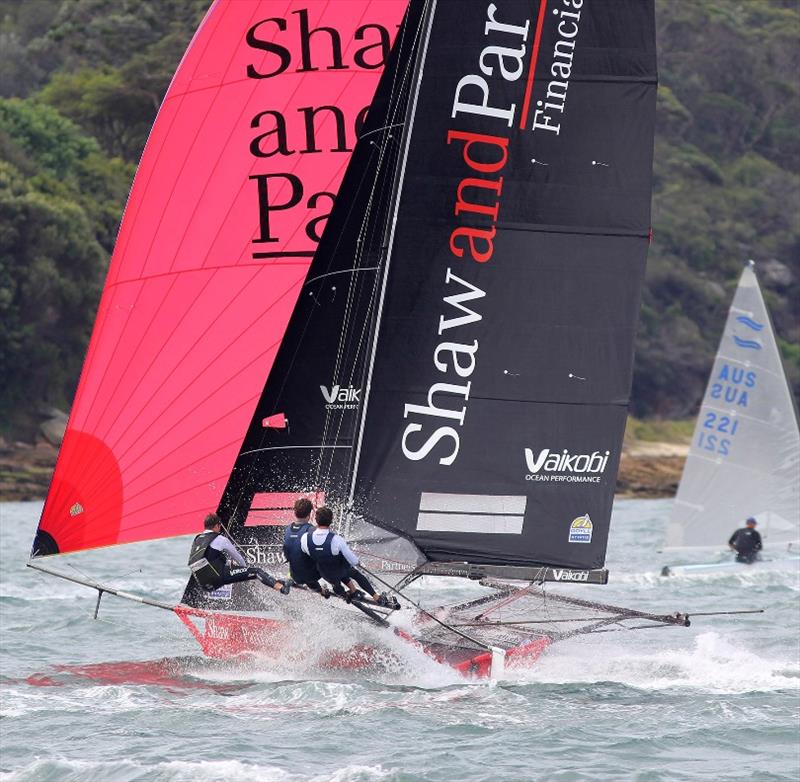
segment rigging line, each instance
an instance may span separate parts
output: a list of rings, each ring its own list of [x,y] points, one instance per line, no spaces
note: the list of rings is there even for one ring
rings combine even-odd
[[[357,190],[359,191],[370,169],[371,158],[374,156],[374,150],[372,150]],[[389,94],[389,102],[390,106],[395,93],[397,75],[398,71],[396,70],[393,78],[393,82]],[[332,261],[338,252],[344,234],[341,234],[333,249],[331,256]],[[354,200],[345,218],[345,225],[349,222],[356,205],[356,200]],[[363,232],[366,221],[366,216],[363,216],[361,226],[361,235],[357,243],[358,247],[363,237]],[[403,25],[400,42],[401,47],[407,31],[407,27]],[[370,196],[370,202],[373,196],[377,180],[373,180]],[[347,309],[345,315],[345,322],[347,322]],[[294,362],[293,358],[290,369]],[[380,169],[380,159],[378,167]],[[338,357],[337,359],[337,368],[338,366]]]
[[[241,483],[241,487],[236,497],[231,516],[239,515],[239,509],[255,468],[255,464],[251,464],[246,477]],[[296,360],[307,329],[311,319],[310,315],[303,329],[294,354],[291,359],[283,384],[278,391],[277,398],[281,397],[292,368]],[[396,69],[389,98],[390,102],[395,93],[395,86],[400,69]],[[370,167],[368,159],[366,169],[356,190],[360,190],[363,184]],[[350,221],[355,205],[354,201],[345,217],[345,225]],[[342,237],[340,236],[333,249],[332,259],[338,251]],[[259,444],[263,444],[268,434],[266,430],[262,432]],[[401,44],[407,31],[407,26],[403,24],[401,36]],[[266,382],[270,381],[268,376]]]
[[[379,150],[379,157],[368,200],[362,219],[356,244],[358,259],[362,258],[365,253],[364,245],[376,195],[390,144],[391,134],[384,131],[384,137]],[[400,107],[402,94],[411,70],[410,66],[413,58],[409,58],[404,70],[398,67],[394,71],[392,86],[388,100],[390,120],[394,118]],[[349,326],[352,318],[354,293],[352,286],[348,291],[348,297],[342,323],[334,370],[334,377],[338,376],[346,346],[350,340]],[[378,287],[378,275],[376,275],[360,335],[357,341],[349,381],[352,384],[364,340],[371,321],[375,295]],[[322,439],[327,439],[333,411],[327,411]],[[344,416],[340,416],[333,442],[338,441],[344,421]],[[398,47],[398,58],[404,44],[408,26],[404,26],[401,40]],[[322,479],[322,460],[320,459],[316,480],[320,483]],[[421,25],[418,25],[412,44],[412,51],[419,37]],[[398,77],[402,74],[401,83],[398,89]],[[329,472],[325,477],[326,483],[330,476]]]
[[[481,619],[490,613],[503,607],[526,594],[531,594],[531,590],[535,587],[536,582],[532,581],[527,587],[521,588],[517,591],[510,593],[506,598],[496,605],[486,609],[485,611],[475,617],[477,619]]]
[[[391,133],[384,130],[383,140],[379,148],[379,156],[368,200],[359,230],[356,246],[359,260],[366,254],[364,244],[366,240],[376,194],[385,164],[389,162],[388,153],[392,139]],[[334,378],[339,374],[346,347],[350,339],[350,324],[353,314],[353,303],[355,292],[352,285],[348,290],[348,297],[342,323],[334,370]],[[414,58],[409,58],[403,71],[398,67],[395,71],[389,102],[390,119],[394,119],[402,102],[402,95],[409,77],[413,75],[411,66]],[[366,314],[356,346],[349,381],[352,385],[365,337],[371,323],[375,294],[377,290],[380,275],[376,275]],[[329,411],[326,415],[323,439],[327,439],[333,411]],[[339,418],[334,441],[338,441],[345,418],[342,414]],[[413,50],[419,38],[422,25],[418,25],[411,45]],[[321,458],[316,478],[319,484],[322,477],[322,461]],[[398,58],[405,40],[406,30],[405,27],[398,51]],[[402,72],[400,86],[397,85],[398,77]],[[329,472],[325,477],[326,483],[330,476]]]
[[[393,194],[394,203],[392,217],[389,228],[386,257],[373,337],[371,355],[368,364],[367,380],[362,405],[360,424],[353,464],[349,500],[353,502],[355,491],[355,484],[361,453],[373,371],[377,350],[377,344],[380,331],[380,321],[384,304],[399,208],[399,195],[402,189],[421,84],[436,7],[436,0],[430,0],[427,14],[425,35],[414,70],[416,85],[412,85],[412,93],[410,97],[410,104],[407,108],[407,116],[406,129],[399,173],[396,180],[396,188]]]
[[[376,306],[380,291],[382,282],[381,275],[375,275],[367,311],[358,337],[357,352],[360,355],[370,335],[374,338],[375,330],[377,326]],[[403,74],[402,85],[398,93],[398,98],[393,107],[393,119],[399,112],[403,103],[401,96],[405,90],[412,91],[414,73],[413,64],[418,57],[409,56]],[[396,196],[398,162],[394,157],[392,176],[386,176],[382,186],[382,193],[388,192],[388,201],[385,193],[381,198],[391,213],[392,201]],[[365,388],[368,374],[368,361],[353,363],[351,374],[351,384],[357,370],[359,372],[361,388]],[[378,255],[383,258],[381,267],[385,267],[387,230],[390,223],[388,214],[384,219],[384,230],[378,245]],[[424,23],[419,23],[411,47],[412,52],[418,46]],[[386,154],[392,139],[390,133],[386,140],[382,154]],[[410,96],[404,102],[404,112],[408,115]],[[350,466],[353,481],[355,459]],[[363,419],[363,410],[359,420]]]
[[[568,623],[579,622],[586,622],[607,621],[606,617],[578,617],[574,618],[552,619],[528,620],[502,621],[466,622],[453,624],[454,627],[469,626],[475,626],[479,627],[488,626],[518,626],[533,624]]]
[[[391,134],[387,132],[400,106],[401,98],[409,74],[410,60],[404,69],[396,67],[388,100],[389,119],[390,124],[383,127],[383,136],[379,151],[379,157],[368,200],[360,227],[356,245],[360,258],[364,252],[364,243],[376,193],[387,156]],[[348,307],[345,311],[335,367],[335,374],[339,371],[344,346],[348,333],[348,328],[352,311],[352,296],[348,300]],[[402,35],[398,47],[398,61],[404,45],[408,30],[407,24],[403,29]],[[419,27],[414,35],[416,41],[419,34]],[[398,86],[398,77],[400,77],[400,86]]]
[[[403,127],[404,123],[400,122],[382,126],[382,127],[370,131],[360,136],[358,140],[360,141],[372,134],[400,127]]]
[[[358,566],[369,575],[414,606],[415,608],[446,629],[456,634],[488,651],[492,651],[492,647],[462,631],[446,623],[422,607],[393,586],[381,578],[362,564]]]
[[[354,267],[350,269],[346,269],[330,272],[316,276],[304,282],[303,287],[304,287],[320,279],[341,274],[354,274],[367,271],[377,271],[380,267],[376,266],[374,267]]]
[[[272,446],[250,450],[241,453],[240,456],[244,456],[260,452],[276,450],[310,449],[339,449],[350,448],[353,446],[345,445],[334,445],[319,444],[315,445],[303,445],[281,446]]]

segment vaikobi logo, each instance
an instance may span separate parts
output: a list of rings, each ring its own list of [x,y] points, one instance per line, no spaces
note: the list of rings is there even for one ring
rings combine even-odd
[[[578,571],[563,569],[553,569],[553,576],[556,581],[588,582],[589,575],[589,571]]]
[[[359,397],[361,390],[351,386],[343,387],[335,385],[329,389],[321,384],[320,389],[325,400],[327,409],[332,410],[338,410],[353,409],[357,408],[360,401]]]
[[[543,449],[535,455],[532,449],[525,447],[524,452],[528,473],[525,479],[529,481],[600,483],[602,474],[607,466],[610,451],[594,451],[590,454],[570,454],[565,448],[560,452]]]

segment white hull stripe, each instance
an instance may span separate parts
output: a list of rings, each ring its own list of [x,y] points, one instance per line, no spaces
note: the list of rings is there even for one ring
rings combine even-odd
[[[522,534],[527,496],[421,493],[420,510],[417,521],[417,529],[422,531],[491,534]]]

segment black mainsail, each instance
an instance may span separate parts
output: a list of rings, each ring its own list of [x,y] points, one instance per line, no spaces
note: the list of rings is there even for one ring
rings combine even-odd
[[[357,505],[376,523],[388,523],[410,535],[430,559],[521,565],[540,563],[579,568],[602,567],[630,389],[634,341],[650,228],[650,200],[656,85],[656,60],[652,3],[633,0],[613,3],[540,3],[538,17],[530,15],[531,3],[438,5],[434,18],[430,46],[420,88],[418,114],[426,119],[413,127],[369,388],[355,486]]]
[[[503,3],[412,3],[330,219],[220,507],[239,539],[247,517],[284,492],[324,492],[328,503],[349,499],[358,516],[413,540],[428,560],[522,566],[541,565],[586,569],[602,567],[631,383],[633,348],[649,235],[656,76],[653,2],[628,0],[605,3],[558,2],[509,0]]]

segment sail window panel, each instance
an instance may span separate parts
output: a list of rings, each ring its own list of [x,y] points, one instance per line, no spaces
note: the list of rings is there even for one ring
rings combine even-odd
[[[517,514],[524,514],[526,505],[526,496],[461,494],[422,492],[420,502],[420,511],[434,511],[476,513]]]
[[[489,534],[511,534],[518,535],[522,533],[524,521],[524,516],[471,513],[427,513],[421,512],[418,516],[416,528],[421,531]]]

